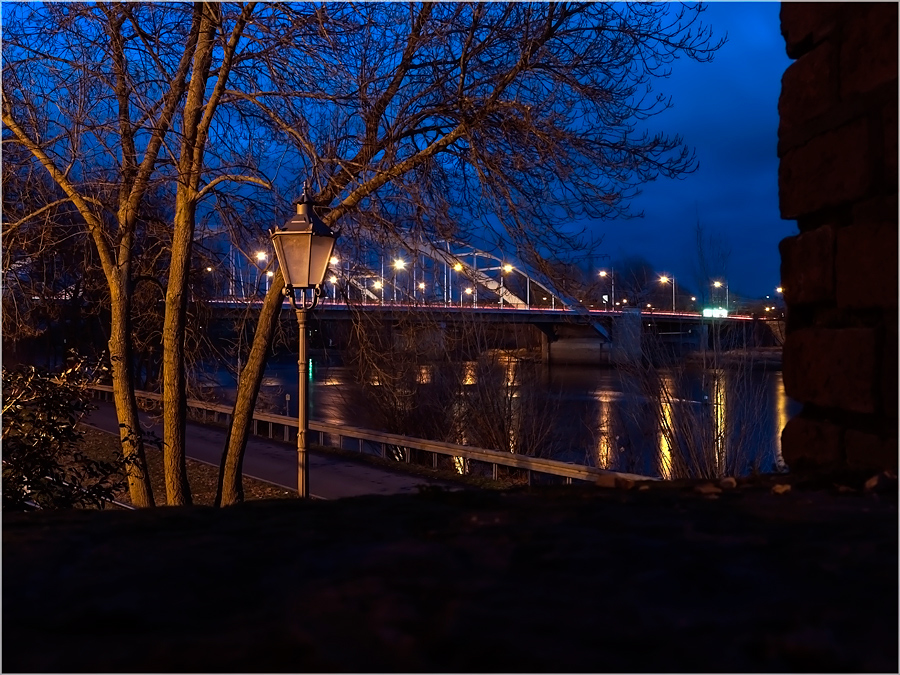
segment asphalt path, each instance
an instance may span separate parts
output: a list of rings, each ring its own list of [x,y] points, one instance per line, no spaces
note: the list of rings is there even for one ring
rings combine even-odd
[[[449,489],[456,487],[448,483],[409,475],[323,453],[309,452],[309,483],[311,496],[320,499],[334,499],[364,495],[390,495],[417,492],[420,486],[438,486]],[[296,446],[250,435],[243,463],[243,476],[259,479],[293,490],[297,490],[297,469]],[[186,453],[189,458],[219,466],[225,440],[225,431],[221,428],[188,421],[186,429]],[[97,407],[83,422],[98,429],[117,434],[119,428],[114,406],[111,402],[93,401]],[[141,424],[144,431],[152,431],[162,439],[162,425],[150,413],[140,413]]]

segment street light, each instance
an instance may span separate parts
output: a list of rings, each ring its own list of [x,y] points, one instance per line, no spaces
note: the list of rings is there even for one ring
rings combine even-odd
[[[398,272],[405,269],[406,262],[401,259],[396,259],[393,264],[395,271],[394,275],[392,276],[393,296],[393,300],[395,303],[397,298],[396,293],[397,288],[396,285],[396,278]]]
[[[712,285],[716,288],[720,288],[724,285],[726,293],[725,310],[729,309],[729,292],[727,280],[723,285],[723,282],[719,281],[715,281]]]
[[[338,280],[337,276],[332,274],[329,279],[329,281],[332,285],[333,291],[333,296],[332,298],[333,302],[336,302],[336,285]],[[335,260],[335,257],[330,260]]]
[[[613,307],[615,304],[615,294],[614,275],[614,271],[611,271],[609,274],[611,282],[611,286],[610,303]],[[608,274],[605,270],[601,270],[598,275],[602,278],[605,278]]]
[[[509,274],[513,270],[513,266],[509,264],[503,264],[501,268],[500,291],[500,296],[499,305],[502,310],[503,305],[504,295],[504,286],[505,274]]]
[[[267,255],[264,251],[259,251],[255,253],[255,257],[258,264],[256,268],[257,274],[257,286],[259,280],[261,276],[261,271],[259,267],[259,263],[265,263],[267,259]]]
[[[298,493],[301,498],[309,497],[309,470],[307,452],[308,419],[307,400],[308,394],[306,374],[307,362],[306,318],[308,312],[314,309],[318,301],[326,271],[337,237],[314,213],[307,192],[307,184],[304,188],[300,201],[297,205],[297,214],[281,228],[274,229],[270,235],[285,283],[284,291],[296,313],[299,327],[299,347],[298,370],[299,374],[297,447],[298,455]],[[296,296],[299,289],[299,301]]]
[[[662,283],[669,283],[671,280],[672,288],[672,310],[674,314],[676,311],[676,286],[674,277],[663,276],[658,280]]]

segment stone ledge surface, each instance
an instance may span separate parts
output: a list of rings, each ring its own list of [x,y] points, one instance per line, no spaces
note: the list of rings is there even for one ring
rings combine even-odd
[[[780,477],[738,485],[688,482],[615,489],[576,486],[501,492],[431,492],[393,497],[365,497],[326,502],[258,502],[222,510],[201,507],[125,512],[78,512],[5,515],[3,522],[3,671],[168,672],[436,671],[455,672],[878,671],[897,672],[897,501],[895,477],[888,492],[864,492],[861,480],[803,485]]]

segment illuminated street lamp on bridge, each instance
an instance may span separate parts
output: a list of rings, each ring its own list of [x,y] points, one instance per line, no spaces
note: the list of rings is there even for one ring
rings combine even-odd
[[[716,288],[721,288],[724,284],[726,296],[725,303],[725,309],[728,310],[729,308],[729,290],[727,281],[723,283],[724,282],[718,280],[713,282],[713,286]]]
[[[673,314],[676,310],[676,285],[674,277],[664,276],[660,276],[659,281],[663,284],[671,282],[672,286],[672,308]]]

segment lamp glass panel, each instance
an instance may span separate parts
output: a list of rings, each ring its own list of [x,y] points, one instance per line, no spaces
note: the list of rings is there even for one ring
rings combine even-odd
[[[291,232],[289,233],[277,233],[273,236],[273,240],[282,270],[285,284],[297,288],[306,288],[310,287],[309,280],[310,244],[311,234],[306,232]]]
[[[313,236],[310,254],[308,280],[310,286],[314,286],[322,284],[330,261],[335,242],[334,237],[324,236]]]

